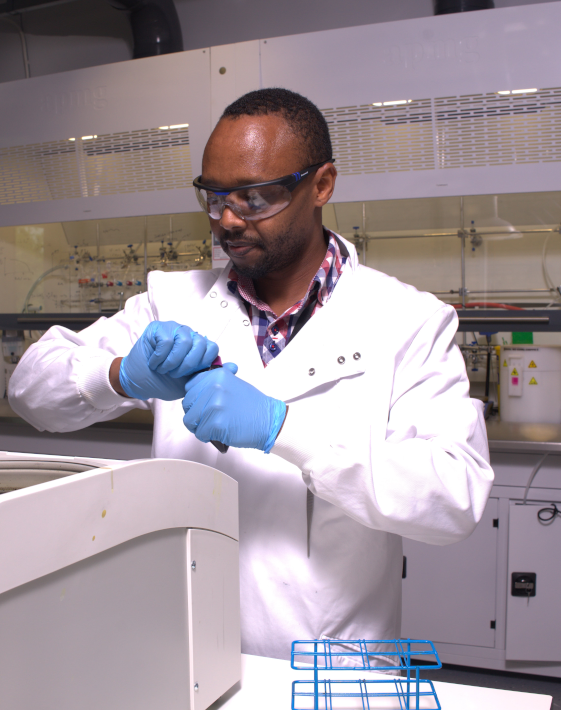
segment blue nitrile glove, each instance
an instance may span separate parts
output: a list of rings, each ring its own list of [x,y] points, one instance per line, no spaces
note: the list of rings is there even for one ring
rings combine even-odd
[[[238,369],[234,363],[226,363],[223,367],[193,376],[186,384],[183,405],[185,413],[183,421],[187,429],[203,442],[218,441],[229,446],[241,448],[254,448],[269,453],[274,444],[285,418],[287,408],[285,403],[267,396],[247,382],[234,376]]]
[[[185,385],[189,376],[198,371],[208,368],[218,355],[218,347],[215,343],[196,333],[192,329],[172,321],[168,322],[154,321],[148,325],[129,353],[121,362],[119,375],[121,387],[129,397],[142,400],[153,398],[171,401],[183,398],[185,394]]]

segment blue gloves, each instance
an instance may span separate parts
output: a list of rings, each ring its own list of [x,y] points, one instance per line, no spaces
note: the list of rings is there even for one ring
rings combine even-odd
[[[269,453],[274,444],[285,418],[287,407],[285,403],[267,396],[245,381],[236,377],[237,367],[234,363],[226,363],[223,367],[194,376],[186,383],[183,404],[185,414],[183,421],[187,429],[203,442],[218,441],[230,446],[241,448],[254,448]]]
[[[129,354],[121,362],[119,376],[121,386],[129,397],[142,400],[153,398],[171,401],[183,398],[185,394],[185,385],[189,376],[198,371],[209,368],[218,355],[218,346],[192,330],[173,321],[167,322],[154,321],[148,325],[144,332],[134,345]]]

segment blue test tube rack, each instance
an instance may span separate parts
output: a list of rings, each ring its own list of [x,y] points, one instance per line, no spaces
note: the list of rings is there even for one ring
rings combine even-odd
[[[432,681],[420,678],[420,669],[440,669],[442,665],[433,643],[427,640],[409,639],[379,640],[323,640],[295,640],[292,645],[291,666],[294,670],[313,671],[314,680],[295,680],[292,687],[292,710],[336,710],[345,708],[380,709],[387,706],[380,700],[387,699],[389,708],[399,708],[403,710],[442,710]],[[329,671],[378,671],[400,675],[394,678],[327,679],[322,676]],[[413,659],[422,659],[422,664]]]

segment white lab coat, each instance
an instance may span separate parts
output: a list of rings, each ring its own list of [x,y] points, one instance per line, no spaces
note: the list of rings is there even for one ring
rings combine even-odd
[[[26,352],[10,381],[9,399],[14,410],[40,430],[65,432],[117,417],[131,407],[151,407],[155,417],[153,456],[197,460],[221,470],[238,480],[240,500],[240,556],[243,652],[281,658],[289,657],[291,640],[311,638],[394,638],[400,636],[402,552],[401,536],[441,546],[468,537],[482,515],[493,480],[481,411],[471,402],[463,358],[454,342],[458,319],[453,308],[384,274],[359,265],[355,249],[345,241],[350,257],[332,296],[277,358],[264,369],[245,308],[226,288],[228,270],[150,274],[147,293],[128,300],[123,311],[78,333],[54,326]],[[289,403],[289,414],[272,453],[232,448],[223,456],[210,444],[201,443],[183,427],[181,402],[151,401],[144,403],[122,398],[109,386],[108,373],[113,356],[124,356],[153,319],[184,323],[218,343],[222,360],[237,362],[240,376],[267,394]],[[307,557],[307,486],[315,495]]]

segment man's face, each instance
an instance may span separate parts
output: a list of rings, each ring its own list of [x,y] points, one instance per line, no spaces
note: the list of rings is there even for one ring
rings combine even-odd
[[[221,119],[204,150],[202,182],[217,187],[232,187],[269,181],[305,169],[302,146],[281,117],[274,115],[244,116],[234,119]],[[262,220],[246,221],[235,215],[227,205],[220,219],[210,219],[212,232],[218,238],[223,249],[232,260],[238,273],[257,279],[290,266],[301,258],[312,236],[314,225],[315,196],[313,175],[305,179],[293,192],[290,204],[278,214]]]

